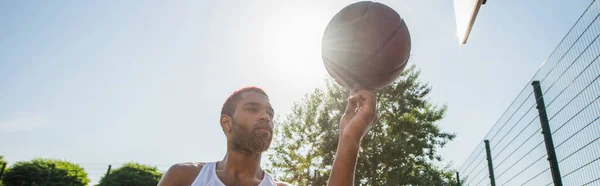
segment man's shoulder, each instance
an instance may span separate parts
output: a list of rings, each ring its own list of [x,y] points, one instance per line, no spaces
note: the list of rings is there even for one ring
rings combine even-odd
[[[204,162],[182,162],[184,163],[179,163],[172,165],[169,169],[177,170],[182,171],[196,171],[197,169],[198,173],[206,163]]]
[[[178,163],[171,166],[167,171],[167,173],[174,173],[178,175],[181,174],[188,176],[194,175],[192,176],[194,177],[198,176],[197,175],[206,163],[202,162],[185,162],[181,163]]]
[[[185,162],[183,163],[178,163],[173,165],[169,168],[161,179],[159,185],[171,186],[186,185],[191,185],[191,184],[199,173],[205,164],[204,162]]]

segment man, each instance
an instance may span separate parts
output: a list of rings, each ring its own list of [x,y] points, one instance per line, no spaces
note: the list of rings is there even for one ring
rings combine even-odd
[[[257,87],[247,87],[236,91],[226,99],[221,112],[220,124],[227,140],[227,153],[221,161],[212,162],[182,163],[172,165],[159,182],[159,186],[282,186],[290,184],[277,180],[260,167],[261,154],[269,148],[273,135],[273,119],[274,111],[270,104],[267,94],[261,89]],[[361,90],[355,85],[355,89],[348,99],[348,104],[346,110],[339,123],[340,131],[340,137],[335,159],[328,185],[353,185],[355,170],[360,142],[367,130],[368,126],[376,120],[376,99],[373,93]]]

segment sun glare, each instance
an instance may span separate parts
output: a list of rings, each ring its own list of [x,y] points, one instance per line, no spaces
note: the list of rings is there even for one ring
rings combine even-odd
[[[321,56],[321,40],[323,31],[327,21],[322,20],[328,17],[322,16],[302,14],[287,14],[274,19],[273,24],[267,26],[262,35],[263,41],[261,50],[268,51],[269,61],[269,65],[271,69],[286,77],[298,80],[303,80],[298,78],[311,78],[316,77],[318,82],[322,80],[324,73]]]

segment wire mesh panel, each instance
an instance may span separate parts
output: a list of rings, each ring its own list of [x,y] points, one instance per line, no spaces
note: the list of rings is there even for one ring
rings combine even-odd
[[[561,177],[564,185],[600,185],[600,80],[600,40],[600,1],[593,1],[540,68],[490,130],[484,138],[490,141],[492,161],[494,166],[495,181],[497,185],[552,185],[553,182],[538,111],[531,81],[540,81],[546,111],[553,140]],[[483,142],[477,147],[459,169],[461,180],[465,180],[465,185],[490,185],[490,181],[485,150]]]

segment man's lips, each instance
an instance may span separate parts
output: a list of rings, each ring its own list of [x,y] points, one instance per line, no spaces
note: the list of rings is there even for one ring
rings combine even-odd
[[[272,133],[272,128],[268,126],[259,126],[254,128],[257,130],[262,130],[260,129],[268,131]]]
[[[272,131],[265,128],[258,128],[258,130],[264,130],[270,132]]]

